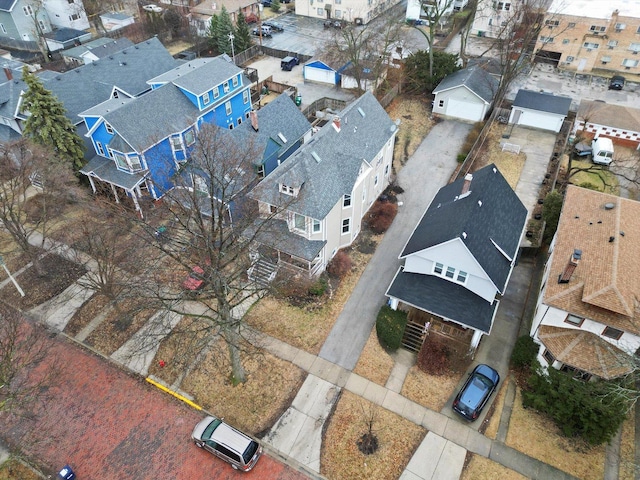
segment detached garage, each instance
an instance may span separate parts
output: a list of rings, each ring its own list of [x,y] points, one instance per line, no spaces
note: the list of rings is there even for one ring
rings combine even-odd
[[[434,97],[433,113],[475,122],[483,121],[493,102],[494,97],[499,81],[481,68],[477,67],[460,70],[444,78],[433,92]]]
[[[519,90],[514,101],[509,119],[509,123],[518,125],[559,132],[571,106],[572,98],[563,96],[557,96],[550,93],[544,93],[525,90]]]
[[[337,70],[333,68],[323,61],[317,60],[313,60],[303,65],[303,76],[305,81],[315,82],[333,85],[338,85],[340,82],[340,75]]]

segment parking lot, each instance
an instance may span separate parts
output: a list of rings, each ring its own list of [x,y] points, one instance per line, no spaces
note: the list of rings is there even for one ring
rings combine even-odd
[[[323,21],[319,19],[297,16],[291,12],[272,18],[284,27],[284,32],[273,32],[272,37],[262,37],[262,44],[269,47],[287,51],[291,51],[306,55],[313,56],[322,51],[327,42],[332,39],[333,30],[323,28]]]

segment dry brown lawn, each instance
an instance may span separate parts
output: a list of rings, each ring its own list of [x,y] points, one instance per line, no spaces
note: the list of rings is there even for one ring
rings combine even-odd
[[[385,109],[392,120],[400,119],[401,122],[395,144],[394,155],[394,166],[397,172],[409,158],[416,150],[435,122],[430,118],[431,113],[430,104],[422,97],[399,96]]]
[[[349,252],[353,266],[351,271],[342,280],[337,290],[331,293],[331,298],[324,300],[320,309],[315,305],[311,308],[293,306],[284,300],[271,297],[264,298],[250,309],[244,319],[249,325],[260,331],[314,355],[319,353],[320,349],[358,281],[372,254],[364,254],[353,248]]]
[[[374,327],[360,356],[353,372],[379,385],[384,386],[388,379],[394,364],[394,359],[383,349],[378,340],[376,331]]]
[[[346,479],[387,480],[399,477],[427,432],[421,427],[387,410],[377,406],[349,392],[343,391],[325,433],[322,444],[320,473],[330,479]],[[361,436],[368,432],[367,420],[374,417],[373,430],[380,444],[378,450],[369,456],[360,452],[356,443]]]
[[[629,413],[628,417],[623,425],[620,450],[620,463],[619,480],[634,480],[636,467],[635,462],[635,451],[636,447],[635,442],[635,408]]]
[[[599,480],[603,478],[605,446],[591,447],[574,439],[563,437],[553,422],[545,416],[530,409],[523,409],[520,389],[518,388],[516,394],[507,437],[507,445],[584,480]]]
[[[502,151],[500,144],[502,134],[504,126],[496,123],[490,128],[488,137],[485,141],[485,150],[479,159],[473,164],[476,168],[493,163],[496,165],[511,187],[515,190],[525,163],[526,155],[522,152],[518,154],[506,151]]]
[[[471,459],[464,469],[460,478],[460,480],[526,480],[526,477],[485,457],[478,455],[472,455]]]
[[[87,300],[83,304],[74,314],[67,324],[64,330],[67,334],[73,337],[79,333],[85,326],[99,314],[103,312],[108,306],[109,300],[103,295],[94,294]]]
[[[233,387],[229,381],[231,370],[228,360],[226,345],[221,340],[214,343],[207,354],[183,380],[181,389],[193,396],[196,402],[215,415],[223,418],[231,424],[253,435],[260,436],[268,430],[290,405],[306,376],[305,372],[293,364],[256,350],[247,345],[243,354],[243,365],[247,373],[247,382]]]
[[[492,439],[496,439],[497,434],[504,404],[509,377],[507,376],[501,384],[495,395],[495,397],[491,403],[491,407],[493,412],[488,421],[485,420],[486,423],[484,433],[485,436]]]
[[[25,464],[14,458],[11,458],[0,465],[0,480],[38,480],[44,477],[35,472],[35,470]]]
[[[414,366],[409,371],[402,388],[401,394],[406,397],[425,407],[438,412],[444,407],[448,399],[450,398],[463,374],[462,372],[450,372],[443,376],[429,375]]]

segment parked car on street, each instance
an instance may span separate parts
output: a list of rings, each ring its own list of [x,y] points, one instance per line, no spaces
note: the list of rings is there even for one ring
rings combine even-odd
[[[455,398],[451,408],[467,420],[472,421],[476,420],[490,397],[496,389],[500,379],[498,372],[491,367],[485,364],[480,364],[476,366]]]
[[[207,416],[195,426],[191,436],[197,447],[203,448],[216,456],[229,463],[235,469],[247,472],[251,470],[256,464],[262,453],[262,446],[256,441],[215,417],[211,416]]]
[[[147,11],[157,13],[161,13],[163,10],[163,8],[159,6],[152,4],[147,4],[149,5],[144,5],[142,8]]]
[[[278,22],[269,20],[262,23],[262,25],[267,26],[268,26],[274,31],[278,32],[282,32],[284,31],[284,27],[279,23]]]
[[[613,90],[622,90],[625,84],[625,79],[623,76],[619,75],[615,75],[611,78],[608,89]]]
[[[205,283],[204,275],[204,271],[201,267],[196,265],[192,269],[183,282],[182,285],[185,290],[193,292],[197,292],[203,288]]]

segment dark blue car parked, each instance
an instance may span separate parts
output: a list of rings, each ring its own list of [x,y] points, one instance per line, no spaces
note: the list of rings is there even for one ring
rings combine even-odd
[[[484,364],[479,364],[469,376],[464,385],[456,397],[452,406],[455,411],[467,420],[472,421],[476,420],[490,397],[496,389],[500,379],[498,372],[489,366]]]

